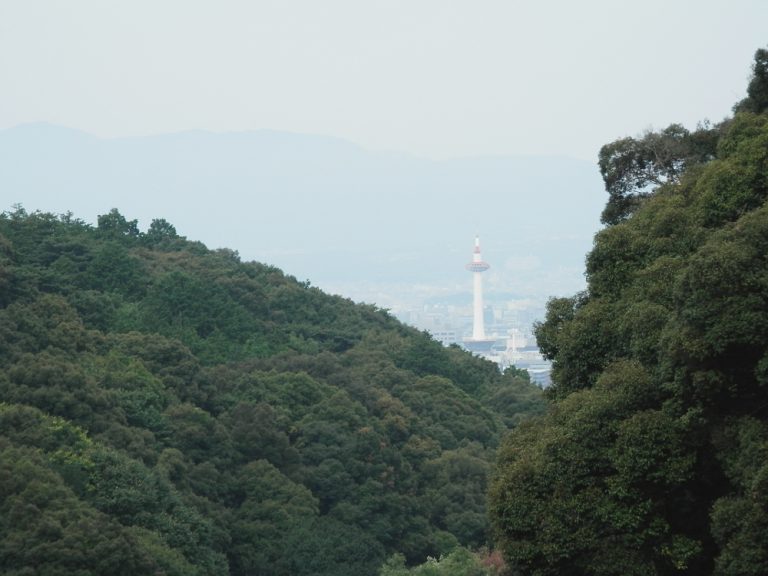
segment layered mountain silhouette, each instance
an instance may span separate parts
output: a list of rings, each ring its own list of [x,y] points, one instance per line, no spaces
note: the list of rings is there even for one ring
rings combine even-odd
[[[384,292],[406,284],[449,287],[465,284],[464,262],[468,257],[474,235],[480,233],[492,270],[488,276],[489,288],[536,298],[573,291],[582,285],[583,257],[598,226],[605,193],[595,164],[564,157],[484,156],[437,161],[398,153],[371,151],[338,138],[271,131],[224,133],[197,131],[142,137],[103,139],[75,130],[47,124],[28,124],[0,131],[0,187],[3,211],[21,203],[27,211],[71,212],[91,222],[115,206],[144,230],[152,218],[165,217],[185,236],[200,239],[209,246],[238,246],[241,257],[271,263],[302,279],[355,297],[356,286],[376,286]]]

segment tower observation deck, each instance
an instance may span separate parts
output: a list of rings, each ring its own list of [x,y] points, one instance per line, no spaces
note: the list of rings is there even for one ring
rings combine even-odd
[[[476,352],[488,352],[495,341],[495,339],[486,338],[484,324],[483,306],[482,279],[481,274],[490,268],[489,264],[482,260],[479,237],[475,237],[475,242],[472,261],[465,266],[467,270],[473,273],[473,326],[472,337],[464,340],[465,347]]]

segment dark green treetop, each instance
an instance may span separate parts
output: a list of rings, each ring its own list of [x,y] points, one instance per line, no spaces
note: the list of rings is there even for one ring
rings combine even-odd
[[[489,496],[491,515],[498,541],[513,569],[522,574],[551,575],[762,575],[768,573],[768,546],[764,536],[768,521],[767,463],[768,437],[768,177],[768,111],[761,103],[766,50],[757,53],[748,99],[737,107],[735,116],[707,130],[705,147],[697,149],[679,128],[607,145],[600,154],[609,195],[605,228],[597,234],[586,264],[588,290],[572,298],[553,299],[536,331],[542,351],[554,361],[551,407],[545,416],[520,425],[504,441]],[[655,155],[653,143],[661,145],[662,154]]]

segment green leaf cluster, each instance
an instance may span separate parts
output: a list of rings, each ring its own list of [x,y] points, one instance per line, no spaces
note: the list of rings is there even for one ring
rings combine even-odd
[[[596,235],[586,268],[589,288],[582,294],[550,301],[546,319],[536,329],[541,349],[554,363],[550,410],[544,417],[521,424],[503,443],[490,496],[491,515],[498,541],[512,567],[524,574],[672,575],[677,574],[759,575],[768,573],[768,546],[764,537],[768,521],[768,459],[768,113],[749,104],[718,126],[710,128],[712,156],[690,161],[686,151],[654,190],[644,190],[634,206]],[[759,50],[749,97],[759,102],[765,53]],[[643,145],[672,137],[665,131],[643,138]],[[626,173],[625,185],[638,185],[638,173]]]
[[[406,566],[405,559],[402,555],[396,554],[387,559],[380,572],[380,576],[497,576],[506,573],[506,567],[500,557],[495,554],[489,554],[485,551],[474,553],[462,547],[458,547],[449,553],[438,558],[430,557],[423,563],[410,568]]]

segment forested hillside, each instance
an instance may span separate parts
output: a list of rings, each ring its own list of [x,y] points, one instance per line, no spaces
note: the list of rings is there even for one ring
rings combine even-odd
[[[397,552],[416,563],[463,545],[474,549],[487,543],[486,481],[502,432],[543,407],[538,389],[515,369],[501,375],[495,366],[455,348],[445,349],[426,335],[401,325],[384,311],[325,294],[267,265],[241,261],[232,250],[213,250],[179,236],[171,224],[158,218],[144,232],[114,209],[91,226],[70,215],[28,213],[20,207],[0,217],[0,572],[8,576],[35,575],[355,575],[375,574],[386,558]]]
[[[509,562],[524,575],[768,575],[768,236],[768,50],[758,50],[747,98],[734,107],[734,116],[716,125],[702,124],[693,133],[678,125],[604,146],[599,164],[610,196],[603,218],[606,227],[597,235],[587,261],[588,289],[582,294],[550,301],[546,320],[537,327],[538,344],[554,362],[552,407],[545,417],[520,426],[505,441],[491,492],[492,516],[499,542]]]

